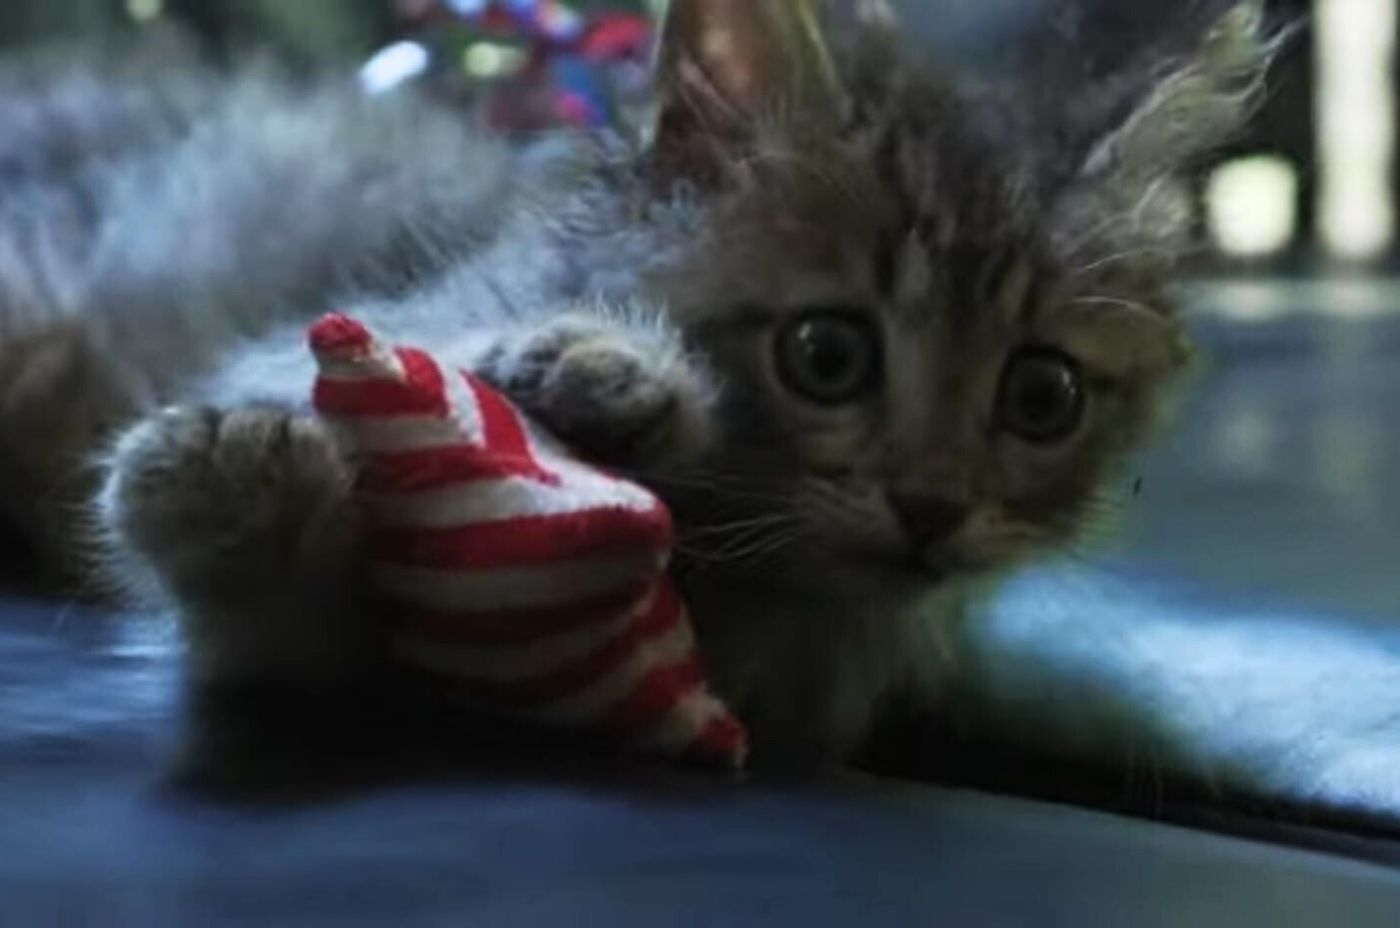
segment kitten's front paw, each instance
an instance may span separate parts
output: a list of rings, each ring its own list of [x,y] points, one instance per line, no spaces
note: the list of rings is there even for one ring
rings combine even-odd
[[[101,502],[103,519],[127,548],[143,556],[174,586],[241,582],[258,573],[260,566],[281,567],[324,559],[326,539],[336,536],[331,523],[342,518],[351,483],[351,474],[331,433],[319,420],[272,408],[251,408],[228,411],[177,407],[152,417],[132,428],[118,443]]]
[[[700,453],[712,437],[713,386],[707,376],[684,352],[678,341],[657,330],[634,331],[623,325],[591,316],[564,316],[553,319],[540,328],[507,339],[486,357],[480,372],[554,433],[607,463],[639,466],[674,463]]]

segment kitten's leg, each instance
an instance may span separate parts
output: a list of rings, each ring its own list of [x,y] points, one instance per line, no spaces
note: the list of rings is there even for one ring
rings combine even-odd
[[[59,583],[81,583],[91,567],[92,551],[86,504],[98,484],[99,472],[93,465],[94,452],[121,423],[132,419],[145,401],[145,391],[137,372],[125,369],[96,345],[91,331],[78,322],[59,321],[24,333],[7,333],[0,343],[0,487],[0,512],[43,572]]]
[[[350,498],[352,473],[336,439],[324,423],[290,406],[249,406],[226,410],[204,407],[171,408],[140,423],[122,437],[113,451],[109,477],[100,501],[101,516],[117,542],[118,557],[147,570],[178,610],[191,655],[191,670],[198,683],[245,685],[331,683],[357,677],[372,668],[379,648],[370,606],[357,569],[357,516]]]
[[[102,517],[121,551],[150,570],[180,611],[197,677],[208,683],[294,682],[300,679],[334,679],[372,668],[380,648],[371,611],[354,605],[369,601],[358,559],[358,528],[350,494],[353,475],[332,431],[304,410],[314,372],[297,334],[289,331],[240,358],[212,395],[235,399],[232,409],[201,406],[172,409],[137,425],[118,442],[101,502]],[[529,329],[476,333],[456,345],[436,346],[446,362],[479,371],[545,424],[590,453],[620,465],[650,466],[696,452],[709,435],[709,380],[684,356],[678,339],[652,323],[635,327],[607,317],[554,316]]]

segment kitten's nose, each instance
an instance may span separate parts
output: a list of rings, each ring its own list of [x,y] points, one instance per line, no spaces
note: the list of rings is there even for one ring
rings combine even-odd
[[[947,541],[958,531],[967,520],[969,508],[966,504],[935,495],[919,494],[890,493],[891,505],[902,527],[912,544],[920,550],[934,544]]]

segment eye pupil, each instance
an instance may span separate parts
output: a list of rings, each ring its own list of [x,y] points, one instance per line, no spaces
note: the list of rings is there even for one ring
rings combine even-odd
[[[832,404],[852,401],[868,388],[878,372],[879,350],[874,331],[868,323],[853,314],[829,312],[806,316],[781,331],[778,336],[777,361],[779,375],[789,389],[814,402]]]
[[[798,337],[803,351],[806,355],[806,363],[817,378],[827,381],[840,381],[846,378],[857,359],[845,334],[821,326],[806,324],[800,331]]]
[[[1085,400],[1080,373],[1074,361],[1061,353],[1048,349],[1027,349],[1015,356],[1007,367],[1002,390],[1000,416],[1003,427],[1020,438],[1037,443],[1050,443],[1065,440],[1077,430],[1083,419]]]
[[[1036,365],[1026,371],[1018,383],[1018,391],[1015,401],[1023,417],[1031,422],[1051,422],[1061,413],[1069,388],[1059,369],[1052,369],[1042,365]]]

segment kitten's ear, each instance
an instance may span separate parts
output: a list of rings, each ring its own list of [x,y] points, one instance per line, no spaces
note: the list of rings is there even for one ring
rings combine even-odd
[[[821,0],[669,0],[657,63],[657,96],[659,108],[653,141],[655,155],[668,166],[711,172],[752,142],[756,131],[767,121],[796,119],[815,124],[834,118],[842,106],[839,82],[826,39]]]
[[[1160,181],[1185,174],[1204,156],[1244,128],[1276,46],[1265,34],[1262,0],[1218,0],[1193,9],[1214,9],[1214,15],[1193,21],[1178,14],[1176,28],[1166,30],[1150,48],[1105,69],[1067,94],[1071,102],[1059,128],[1062,142],[1056,174],[1069,188],[1062,206],[1067,222],[1077,223],[1086,216],[1112,214],[1133,225],[1135,233],[1155,239],[1164,255],[1185,245],[1190,215],[1180,201],[1180,188]]]
[[[1203,32],[1194,32],[1184,53],[1158,52],[1156,62],[1148,58],[1107,77],[1099,94],[1086,95],[1076,116],[1084,145],[1079,170],[1082,177],[1094,177],[1115,174],[1155,178],[1176,171],[1240,130],[1253,104],[1272,50],[1263,30],[1262,0],[1232,0],[1228,10],[1211,20]]]

